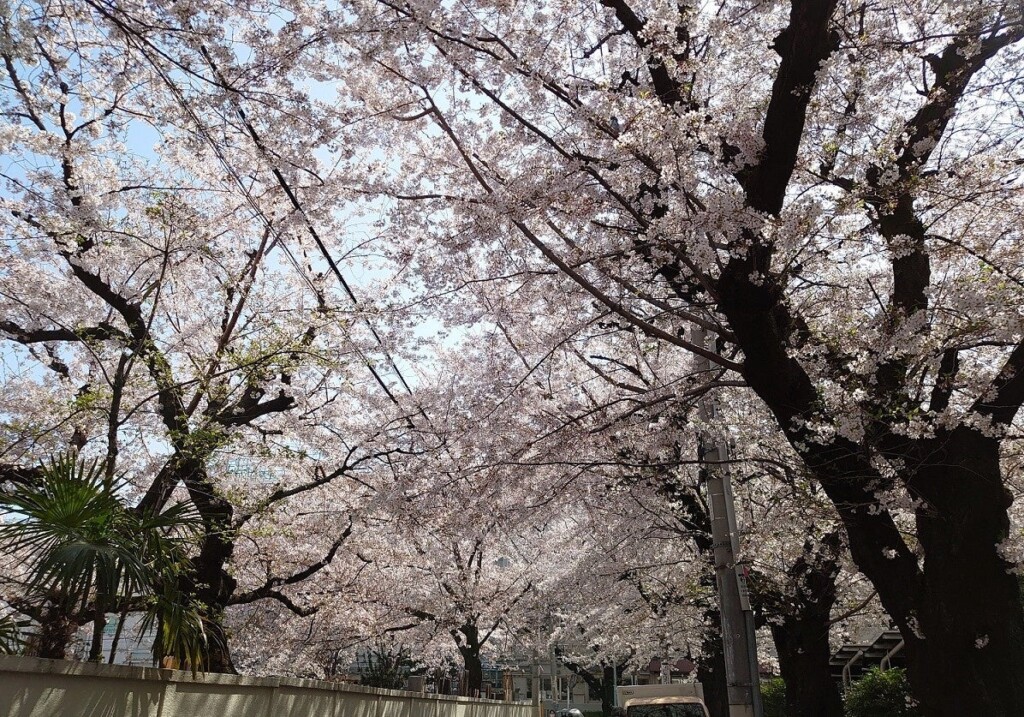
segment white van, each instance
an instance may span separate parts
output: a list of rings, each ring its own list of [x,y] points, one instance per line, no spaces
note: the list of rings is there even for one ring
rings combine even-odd
[[[703,699],[703,690],[700,682],[686,683],[622,686],[617,688],[618,702],[625,709],[627,717],[710,717]]]

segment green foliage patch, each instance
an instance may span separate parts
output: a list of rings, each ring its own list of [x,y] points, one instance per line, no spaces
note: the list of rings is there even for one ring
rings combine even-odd
[[[917,717],[921,713],[911,706],[909,685],[907,681],[905,671],[901,669],[892,669],[884,671],[874,668],[848,688],[844,696],[844,706],[847,717]]]
[[[761,692],[764,715],[764,717],[786,717],[786,686],[784,680],[780,677],[776,677],[761,682]]]

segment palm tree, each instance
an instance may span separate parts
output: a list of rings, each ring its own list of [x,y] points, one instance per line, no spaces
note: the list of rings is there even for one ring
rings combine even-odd
[[[142,632],[155,632],[155,638],[153,648],[155,661],[161,666],[180,667],[189,666],[194,674],[204,663],[208,645],[204,614],[197,602],[184,599],[177,583],[168,580],[162,583],[162,590],[153,597],[141,626]],[[164,664],[165,658],[172,658],[169,665]]]
[[[25,626],[24,621],[19,620],[13,615],[7,614],[5,615],[0,615],[0,654],[16,654],[20,652],[24,646],[24,641],[22,635],[22,631]]]
[[[177,587],[197,521],[193,510],[185,504],[177,504],[160,513],[146,513],[131,509],[122,500],[127,485],[107,475],[98,462],[79,461],[75,455],[64,454],[43,465],[39,480],[17,485],[0,496],[0,512],[13,519],[0,527],[0,544],[9,549],[26,551],[30,555],[28,589],[31,595],[48,596],[67,615],[92,611],[94,627],[88,659],[100,662],[103,654],[102,637],[108,609],[137,609],[155,613],[189,612],[186,599]],[[180,640],[189,629],[187,620],[181,634],[174,637]]]

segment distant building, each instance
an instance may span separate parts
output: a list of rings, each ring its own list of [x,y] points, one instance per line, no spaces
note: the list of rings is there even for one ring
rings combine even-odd
[[[601,711],[601,695],[590,687],[582,677],[573,672],[553,655],[549,655],[537,666],[524,660],[504,671],[504,682],[512,693],[506,698],[516,701],[533,700],[532,692],[534,669],[539,672],[540,700],[546,711],[564,709],[568,707],[577,708],[584,712]],[[655,657],[644,668],[618,676],[618,684],[652,684],[661,682],[664,670],[666,679],[678,681],[688,678],[696,668],[691,660],[683,658],[667,664]]]
[[[879,667],[884,670],[893,667],[905,667],[904,641],[899,631],[891,629],[881,629],[855,643],[848,643],[839,648],[832,656],[829,662],[833,678],[846,687],[873,667]]]
[[[117,643],[113,664],[135,666],[154,666],[153,648],[155,635],[153,631],[141,633],[143,615],[136,613],[129,613],[125,618],[123,627]],[[69,654],[74,659],[87,660],[92,638],[92,623],[88,623],[77,631],[70,647]],[[121,615],[108,613],[106,625],[103,632],[103,661],[108,662]]]

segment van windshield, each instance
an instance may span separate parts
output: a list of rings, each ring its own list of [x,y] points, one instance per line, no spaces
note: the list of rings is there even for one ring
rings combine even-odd
[[[704,709],[700,704],[672,704],[650,705],[640,705],[630,706],[627,711],[627,717],[705,717],[705,713]]]

